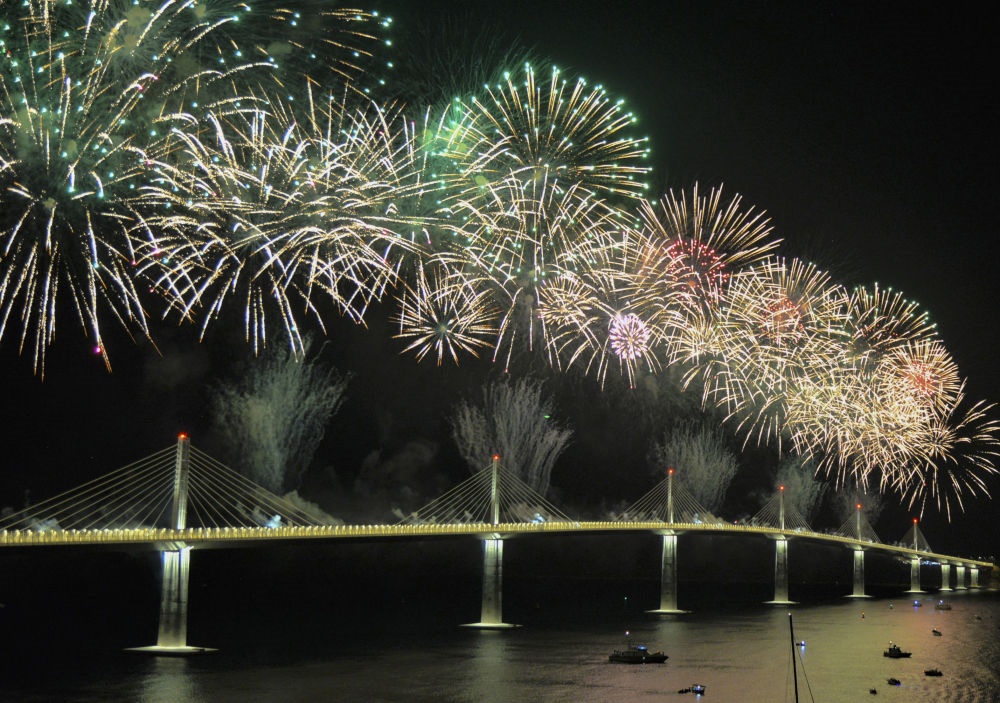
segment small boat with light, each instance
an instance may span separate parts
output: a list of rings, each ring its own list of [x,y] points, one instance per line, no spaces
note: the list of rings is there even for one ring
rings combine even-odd
[[[936,610],[952,610],[952,605],[943,600],[939,600],[935,607]]]
[[[663,651],[650,652],[645,645],[632,644],[629,640],[629,632],[626,632],[625,648],[621,649],[615,649],[609,657],[609,661],[615,663],[635,664],[656,663],[663,663],[669,658]]]
[[[942,636],[942,632],[939,630],[935,628],[934,627],[931,631],[933,636]]]
[[[887,683],[892,686],[899,686],[901,685],[901,681],[899,679],[892,677],[891,677],[887,679]]]
[[[678,693],[687,693],[704,694],[706,690],[705,686],[701,684],[693,684],[689,687],[678,690]]]
[[[890,642],[888,649],[884,650],[883,656],[890,658],[911,658],[912,652],[903,651],[897,644]]]

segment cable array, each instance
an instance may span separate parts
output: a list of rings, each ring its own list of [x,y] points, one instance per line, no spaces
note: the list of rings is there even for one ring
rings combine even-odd
[[[111,530],[171,527],[177,459],[176,446],[171,446],[117,470],[24,509],[0,518],[0,530],[45,532],[56,530]],[[264,489],[194,447],[190,447],[186,500],[186,528],[316,526],[333,524],[333,519],[297,505]]]
[[[783,500],[783,493],[779,491],[776,495],[769,500],[760,511],[751,518],[750,524],[755,525],[772,527],[784,530],[797,531],[806,531],[813,532],[812,528],[798,510],[788,502]]]
[[[488,466],[407,517],[400,524],[472,524],[517,523],[576,522],[498,463],[496,467],[496,498],[497,516],[493,512],[493,486],[494,466]]]
[[[692,524],[705,523],[712,524],[724,522],[700,504],[687,489],[676,480],[671,481],[669,477],[660,482],[617,517],[617,521],[648,521],[657,520],[669,523],[679,522]]]

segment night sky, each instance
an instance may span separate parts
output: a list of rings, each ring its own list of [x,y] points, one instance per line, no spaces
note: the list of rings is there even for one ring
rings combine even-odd
[[[578,73],[627,101],[652,143],[653,184],[672,189],[719,185],[770,215],[784,254],[811,260],[846,285],[879,283],[904,292],[929,312],[965,378],[969,399],[1000,401],[1000,374],[994,360],[1000,330],[994,308],[997,291],[994,250],[998,112],[994,104],[994,39],[984,9],[935,10],[856,2],[764,3],[679,2],[554,2],[517,0],[489,4],[425,1],[374,4],[395,17],[395,34],[405,33],[418,8],[425,19],[451,12],[493,23],[508,36],[516,36],[568,73]],[[116,345],[110,376],[77,329],[68,324],[57,336],[44,382],[34,375],[30,357],[19,357],[16,337],[4,336],[0,353],[6,380],[3,404],[5,455],[0,500],[16,504],[26,487],[39,499],[168,446],[181,429],[191,433],[194,444],[208,450],[204,390],[246,350],[220,346],[217,335],[198,345],[191,330],[167,328],[157,338],[160,355],[147,343]],[[334,467],[343,484],[359,474],[358,464],[390,436],[397,457],[424,444],[436,446],[442,463],[455,461],[442,414],[453,398],[476,388],[477,369],[441,369],[399,355],[375,320],[367,333],[333,324],[329,349],[341,370],[356,373],[349,400],[329,431],[316,464]],[[1000,511],[989,501],[979,501],[955,522],[948,546],[975,554],[996,552],[984,533]],[[572,466],[574,491],[588,482],[603,494],[615,492],[614,468]],[[636,499],[643,490],[630,484],[609,500]],[[552,482],[568,475],[571,468],[558,464]],[[927,528],[932,547],[944,547]]]

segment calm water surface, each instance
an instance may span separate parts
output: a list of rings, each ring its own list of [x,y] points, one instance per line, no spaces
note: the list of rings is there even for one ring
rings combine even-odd
[[[114,651],[66,651],[55,645],[26,654],[17,669],[4,671],[0,699],[28,703],[46,701],[175,703],[182,701],[242,703],[249,701],[426,701],[436,703],[531,701],[587,702],[697,700],[677,690],[698,682],[708,686],[703,701],[793,701],[788,612],[793,614],[796,639],[804,640],[799,667],[800,700],[828,703],[874,700],[868,689],[877,688],[879,701],[993,703],[1000,701],[1000,603],[996,592],[947,593],[952,611],[935,610],[936,596],[922,595],[923,608],[904,598],[832,601],[788,607],[747,605],[726,610],[708,609],[679,616],[624,615],[569,605],[536,615],[523,628],[507,631],[480,631],[440,625],[419,629],[410,622],[373,621],[370,629],[349,629],[339,641],[336,629],[326,630],[326,638],[304,637],[301,643],[280,634],[272,640],[266,631],[234,637],[218,653],[189,659],[151,658]],[[670,654],[665,665],[610,665],[606,655],[623,640],[621,623],[627,619],[634,640]],[[911,659],[893,660],[881,656],[890,639],[913,653]],[[942,678],[924,677],[924,668],[942,669]],[[902,680],[900,688],[887,685],[888,676]],[[416,607],[414,621],[426,614]]]
[[[708,687],[703,703],[792,701],[789,611],[793,614],[796,639],[805,641],[799,670],[800,700],[817,702],[1000,703],[1000,593],[986,590],[948,593],[953,610],[935,610],[936,595],[921,595],[922,608],[902,593],[909,581],[909,564],[870,560],[871,599],[848,600],[853,555],[846,549],[793,551],[792,597],[801,602],[791,608],[760,604],[772,595],[773,545],[766,540],[682,544],[680,605],[691,613],[656,617],[643,612],[659,602],[660,541],[655,535],[589,539],[512,540],[504,555],[504,616],[521,629],[483,632],[459,626],[479,617],[482,553],[478,541],[312,545],[195,551],[192,560],[188,642],[219,649],[213,654],[178,660],[125,653],[123,648],[155,643],[159,595],[159,555],[96,550],[0,551],[0,703],[237,703],[388,702],[467,703],[696,701],[678,690],[700,682]],[[608,663],[608,654],[622,643],[626,628],[634,640],[669,654],[666,664],[631,666]],[[881,655],[891,639],[913,653],[911,659],[891,660]],[[939,679],[922,675],[931,666],[944,672]],[[940,570],[931,566],[922,576],[928,584]],[[900,688],[887,686],[889,676],[902,680]]]

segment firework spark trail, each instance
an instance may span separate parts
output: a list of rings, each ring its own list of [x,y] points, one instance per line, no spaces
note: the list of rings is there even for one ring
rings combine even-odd
[[[271,306],[295,348],[301,347],[301,316],[312,317],[322,328],[323,322],[316,300],[322,293],[345,315],[361,323],[368,304],[394,282],[401,253],[412,248],[408,238],[396,236],[395,231],[413,224],[397,214],[395,202],[406,197],[417,170],[411,146],[387,114],[376,106],[354,109],[332,98],[325,104],[312,104],[307,121],[281,111],[245,110],[228,115],[224,123],[212,114],[207,119],[215,139],[199,140],[200,129],[175,129],[174,136],[183,146],[184,159],[175,154],[172,162],[157,164],[158,182],[144,190],[154,207],[139,231],[145,238],[136,246],[144,256],[143,269],[183,319],[200,313],[202,333],[223,310],[228,296],[241,296],[247,336],[257,350],[265,342]]]
[[[801,378],[823,373],[839,364],[846,341],[843,334],[847,296],[842,287],[831,282],[828,274],[798,260],[787,263],[783,259],[773,258],[733,275],[714,325],[724,331],[718,337],[722,352],[699,369],[706,394],[733,419],[749,441],[780,443],[787,434],[787,396]]]
[[[118,7],[105,2],[55,4],[41,0],[30,0],[20,5],[19,16],[0,24],[0,237],[3,243],[0,285],[0,339],[18,317],[21,349],[30,346],[36,371],[44,375],[45,350],[52,343],[66,295],[81,327],[86,329],[106,363],[101,319],[108,314],[127,330],[148,336],[147,317],[130,269],[134,258],[125,233],[133,216],[135,189],[145,181],[148,161],[158,148],[157,135],[146,128],[172,86],[158,79],[180,53],[189,49],[192,41],[183,3],[144,4],[117,15]]]
[[[457,199],[470,200],[491,186],[510,179],[522,184],[544,182],[558,191],[576,185],[603,198],[614,195],[629,199],[640,198],[647,187],[641,179],[651,170],[640,163],[648,156],[647,140],[629,137],[627,133],[635,121],[634,115],[624,109],[622,101],[612,101],[602,87],[590,88],[582,78],[570,83],[553,66],[548,83],[537,82],[533,67],[524,66],[523,82],[517,82],[522,76],[509,74],[504,84],[488,88],[486,97],[456,102],[451,111],[462,116],[449,132],[442,156],[455,162],[450,186]]]
[[[414,351],[419,362],[433,350],[439,367],[447,354],[458,365],[460,355],[468,354],[477,358],[480,349],[490,346],[497,333],[496,327],[499,311],[489,303],[490,296],[488,287],[477,285],[477,279],[456,272],[454,264],[450,264],[446,257],[438,256],[426,265],[421,264],[418,268],[414,286],[405,285],[398,297],[399,311],[391,320],[399,325],[399,332],[393,336],[408,343],[403,352]]]
[[[633,387],[640,367],[653,371],[661,368],[661,362],[656,353],[657,332],[639,315],[633,312],[627,299],[621,295],[624,276],[606,268],[596,268],[581,272],[568,272],[538,289],[538,319],[545,332],[546,346],[550,361],[556,368],[582,367],[584,373],[593,373],[603,385],[607,371],[616,364]]]
[[[634,276],[628,294],[653,327],[664,331],[665,353],[670,362],[690,363],[701,357],[711,345],[706,334],[725,293],[730,277],[737,271],[761,260],[778,246],[778,240],[771,238],[771,226],[765,214],[743,206],[739,194],[723,203],[722,188],[714,188],[702,196],[696,183],[689,198],[687,193],[670,191],[656,206],[644,201],[640,205],[641,227],[625,230],[630,235],[625,247],[627,259],[626,268]]]

